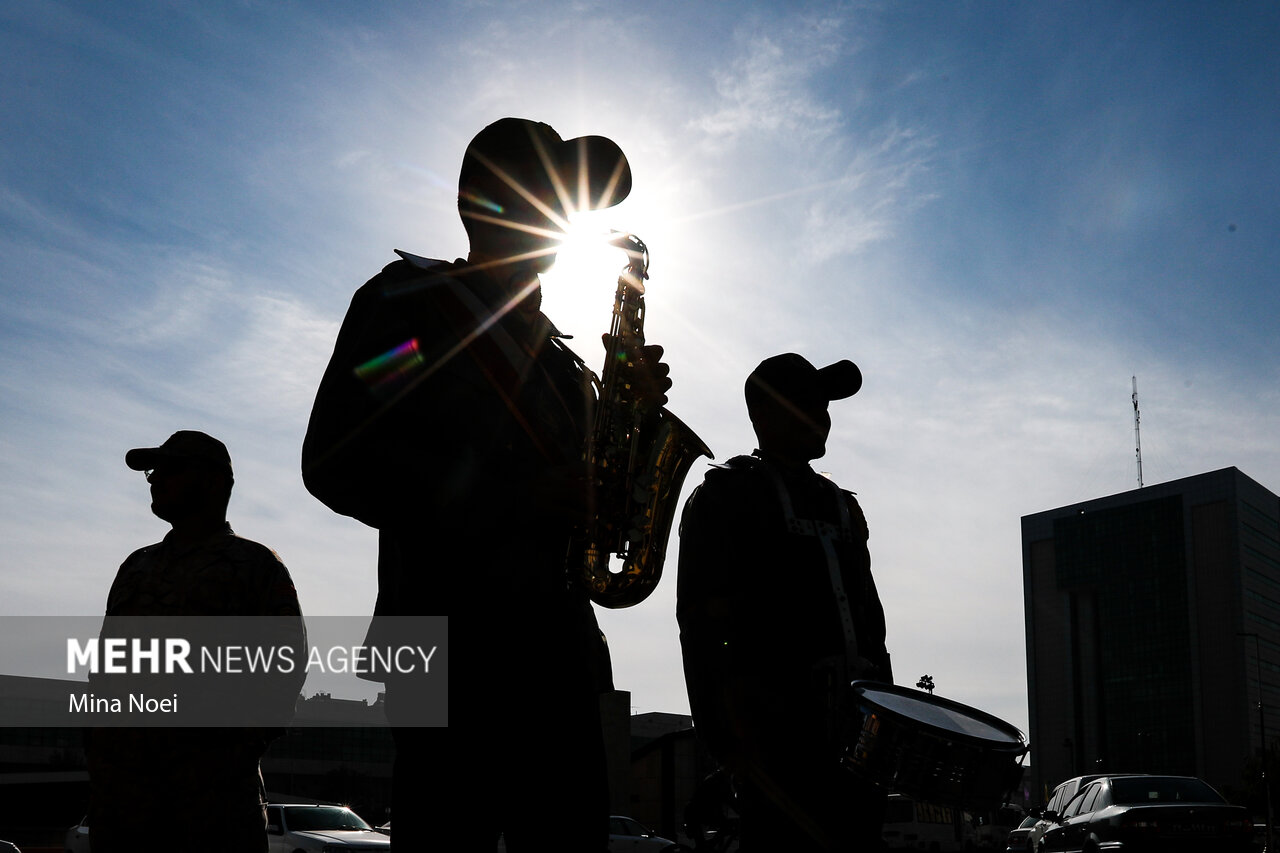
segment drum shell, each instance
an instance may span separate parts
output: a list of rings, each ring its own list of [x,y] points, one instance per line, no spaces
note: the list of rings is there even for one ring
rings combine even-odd
[[[1008,734],[1008,741],[982,738],[928,724],[885,708],[868,696],[855,681],[851,693],[853,701],[850,711],[850,743],[843,756],[843,765],[862,778],[887,789],[926,802],[978,811],[998,809],[1020,782],[1023,770],[1021,762],[1028,749],[1023,736],[1017,729],[988,714],[945,699],[891,685],[875,685],[875,690],[890,690],[901,700],[937,706],[972,718]]]

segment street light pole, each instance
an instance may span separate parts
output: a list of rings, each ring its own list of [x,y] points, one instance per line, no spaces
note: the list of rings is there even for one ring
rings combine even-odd
[[[1264,853],[1270,853],[1273,849],[1272,843],[1273,827],[1273,810],[1269,766],[1269,759],[1266,741],[1265,718],[1262,690],[1262,676],[1260,654],[1260,642],[1259,635],[1253,632],[1239,633],[1240,636],[1253,638],[1255,645],[1255,659],[1258,689],[1258,705],[1262,754],[1262,762],[1261,766],[1264,794],[1266,801],[1266,832]]]

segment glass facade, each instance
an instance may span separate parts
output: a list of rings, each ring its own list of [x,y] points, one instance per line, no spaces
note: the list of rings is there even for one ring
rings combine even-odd
[[[1073,620],[1072,657],[1081,664],[1073,667],[1078,696],[1094,695],[1095,719],[1077,714],[1074,742],[1079,750],[1096,743],[1094,761],[1111,768],[1140,767],[1156,773],[1193,773],[1195,766],[1190,633],[1182,496],[1175,495],[1121,507],[1084,512],[1055,520],[1053,527],[1058,588],[1071,598],[1073,612],[1089,607],[1093,618]]]

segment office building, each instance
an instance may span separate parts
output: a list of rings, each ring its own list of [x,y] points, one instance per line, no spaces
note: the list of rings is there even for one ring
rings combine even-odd
[[[1233,467],[1025,516],[1021,519],[1033,789],[1040,793],[1070,776],[1098,772],[1144,772],[1196,775],[1221,789],[1239,790],[1248,760],[1258,755],[1262,742],[1280,734],[1280,498]]]

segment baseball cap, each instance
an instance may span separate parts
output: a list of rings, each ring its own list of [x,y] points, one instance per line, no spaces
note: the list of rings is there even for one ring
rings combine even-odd
[[[229,474],[232,470],[229,452],[222,442],[203,432],[191,430],[183,430],[174,433],[158,447],[130,449],[124,459],[130,469],[141,471],[154,469],[166,461],[179,460],[201,461],[223,469]]]
[[[585,209],[595,209],[613,206],[623,200],[631,190],[631,173],[627,159],[619,146],[605,136],[589,135],[565,140],[549,125],[527,119],[507,117],[488,125],[473,138],[465,151],[459,177],[459,201],[463,200],[475,179],[486,172],[491,164],[511,164],[524,165],[541,162],[554,171],[560,183],[569,194],[577,194],[584,186],[589,197],[579,200],[578,206]]]
[[[801,404],[820,401],[824,403],[853,396],[862,387],[862,373],[852,361],[842,360],[819,369],[799,354],[786,353],[766,358],[746,379],[745,391],[748,409],[753,411],[760,404],[769,400]]]

